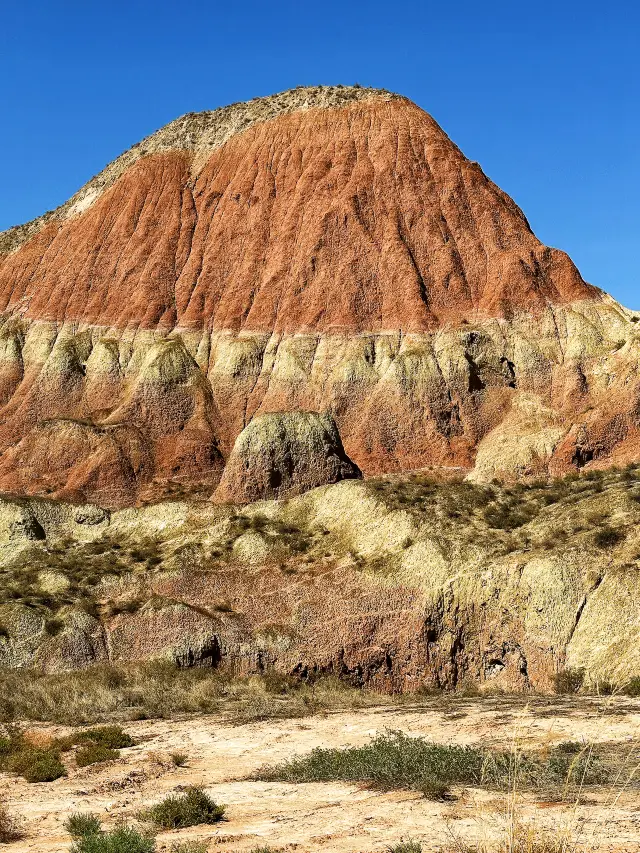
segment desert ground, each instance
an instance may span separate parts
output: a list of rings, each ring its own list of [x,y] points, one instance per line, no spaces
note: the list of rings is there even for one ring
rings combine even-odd
[[[78,769],[70,766],[68,776],[49,783],[29,784],[22,778],[0,775],[0,800],[22,823],[26,837],[6,846],[7,853],[56,853],[70,849],[71,841],[62,824],[71,812],[94,812],[108,828],[123,819],[134,824],[139,812],[168,794],[192,785],[202,786],[217,802],[227,804],[225,820],[215,825],[159,833],[157,848],[168,852],[175,843],[193,840],[207,841],[210,851],[248,851],[267,846],[273,850],[348,853],[383,850],[407,838],[422,843],[424,851],[463,850],[465,842],[486,842],[499,837],[504,827],[507,794],[499,791],[455,787],[451,800],[434,802],[413,791],[378,791],[365,786],[331,782],[297,784],[255,781],[248,778],[262,766],[278,763],[318,747],[364,745],[376,734],[394,729],[443,744],[477,745],[500,748],[549,749],[566,740],[629,745],[627,769],[639,761],[640,700],[620,697],[480,698],[435,698],[407,707],[384,706],[319,714],[307,717],[235,724],[221,714],[166,720],[133,721],[124,725],[137,744],[123,751],[119,760]],[[640,794],[633,784],[584,789],[579,801],[516,794],[518,818],[554,833],[568,830],[581,849],[625,853],[640,850]],[[30,723],[29,736],[37,741],[68,733],[69,729]],[[186,766],[175,767],[169,756],[176,751],[186,755]]]

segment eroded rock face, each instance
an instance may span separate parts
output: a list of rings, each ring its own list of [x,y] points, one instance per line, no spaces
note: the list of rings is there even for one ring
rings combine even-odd
[[[564,667],[585,668],[588,681],[623,685],[640,672],[640,573],[637,566],[640,541],[640,470],[519,490],[457,482],[450,485],[416,477],[342,481],[284,501],[263,501],[240,509],[210,502],[174,502],[115,512],[90,525],[83,523],[90,510],[65,503],[35,499],[0,501],[0,583],[20,591],[0,604],[0,664],[11,667],[37,665],[53,672],[101,662],[169,659],[181,666],[225,667],[244,674],[272,669],[291,674],[333,673],[358,684],[390,691],[411,691],[426,687],[459,687],[466,682],[519,690],[550,690],[553,674]],[[603,548],[597,537],[601,518],[618,533],[613,544]],[[39,527],[40,539],[14,527],[17,517]],[[98,574],[102,565],[108,568],[102,580],[88,584],[82,576]],[[46,595],[53,612],[33,603]],[[58,621],[57,634],[46,629],[53,616]],[[93,616],[82,611],[89,595]]]
[[[535,475],[638,458],[640,415],[639,336],[631,314],[583,280],[567,255],[539,243],[518,207],[459,151],[432,118],[405,98],[374,90],[317,86],[177,120],[121,156],[57,212],[0,236],[0,489],[122,506],[187,488],[213,494],[240,435],[256,418],[273,413],[327,412],[334,420],[348,457],[365,475],[434,466],[476,467],[475,477]],[[231,470],[219,488],[229,493]],[[261,474],[262,495],[273,493]]]
[[[228,459],[221,482],[214,495],[215,500],[237,503],[249,503],[262,498],[272,499],[294,496],[315,487],[361,476],[360,471],[345,454],[337,428],[331,416],[310,412],[276,413],[257,416],[240,434]]]

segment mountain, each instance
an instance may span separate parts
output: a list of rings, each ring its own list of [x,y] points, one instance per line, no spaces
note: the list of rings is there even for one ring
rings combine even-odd
[[[0,611],[0,665],[60,671],[102,662],[167,658],[182,666],[224,666],[239,674],[273,670],[306,679],[325,672],[390,692],[481,683],[507,689],[547,690],[565,667],[589,684],[622,686],[640,672],[640,439],[640,337],[637,316],[582,279],[568,256],[537,241],[519,207],[462,154],[431,117],[405,98],[371,89],[315,86],[179,119],[123,154],[58,210],[0,235]]]
[[[566,254],[540,244],[517,205],[461,153],[432,118],[405,98],[378,89],[309,87],[178,119],[123,154],[56,211],[0,235],[0,490],[96,503],[115,508],[186,491],[225,502],[284,497],[348,477],[439,467],[464,469],[476,481],[554,474],[637,459],[640,407],[636,317],[584,280]],[[327,453],[341,462],[324,465]]]

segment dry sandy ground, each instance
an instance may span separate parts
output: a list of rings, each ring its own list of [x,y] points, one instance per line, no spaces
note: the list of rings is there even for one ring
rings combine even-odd
[[[444,743],[509,746],[515,736],[526,745],[554,744],[564,740],[626,741],[637,744],[640,733],[640,700],[536,700],[527,706],[514,699],[433,700],[413,708],[379,708],[331,713],[323,716],[232,725],[215,715],[175,721],[145,721],[126,724],[126,729],[139,741],[137,746],[123,751],[121,760],[70,772],[68,777],[46,784],[28,784],[23,780],[0,775],[0,798],[12,812],[24,817],[28,835],[23,841],[4,846],[7,853],[67,851],[71,843],[61,824],[72,811],[94,811],[110,826],[119,818],[133,820],[135,813],[172,791],[189,784],[203,785],[217,801],[228,805],[227,820],[215,826],[159,834],[158,850],[169,850],[174,842],[196,838],[210,840],[210,851],[247,851],[265,843],[279,850],[354,853],[381,850],[405,837],[420,840],[426,851],[452,848],[451,833],[470,839],[492,836],[499,826],[504,803],[498,793],[475,790],[458,791],[455,802],[434,803],[408,791],[384,793],[342,783],[285,784],[244,781],[244,777],[265,763],[277,762],[320,746],[346,746],[366,743],[375,733],[394,728]],[[528,800],[523,804],[523,815],[553,829],[578,821],[584,840],[603,851],[640,851],[640,793],[631,789],[625,792],[591,792],[577,811],[572,806]],[[189,756],[185,768],[174,768],[167,756],[177,750]],[[43,732],[63,732],[42,726]]]

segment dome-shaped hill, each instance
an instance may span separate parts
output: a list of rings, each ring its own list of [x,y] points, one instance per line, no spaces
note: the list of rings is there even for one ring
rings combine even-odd
[[[256,414],[314,412],[332,416],[347,456],[364,474],[434,465],[471,467],[481,445],[481,476],[536,473],[635,454],[636,360],[625,358],[637,344],[628,313],[583,280],[566,254],[540,244],[517,205],[463,155],[432,118],[409,100],[378,89],[307,87],[206,113],[185,115],[123,154],[57,211],[0,236],[0,488],[125,503],[189,486],[211,495],[238,436]],[[502,453],[506,422],[518,446]],[[615,384],[624,363],[625,385]],[[233,485],[225,481],[225,495],[233,497]]]

